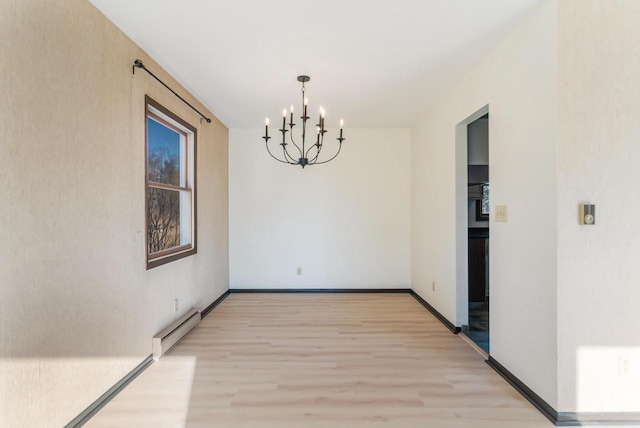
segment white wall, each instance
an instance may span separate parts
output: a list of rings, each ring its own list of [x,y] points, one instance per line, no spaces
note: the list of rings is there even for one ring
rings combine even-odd
[[[640,172],[640,56],[637,49],[640,36],[640,2],[633,0],[588,1],[564,0],[559,3],[560,34],[559,39],[559,71],[560,123],[558,161],[558,221],[559,377],[559,410],[573,412],[640,412],[640,225],[638,221]],[[578,203],[596,203],[596,225],[580,226],[578,222]],[[620,357],[629,359],[634,373],[624,377],[619,372]]]
[[[303,168],[279,163],[269,156],[260,137],[265,133],[263,128],[250,130],[230,129],[229,174],[230,202],[230,288],[408,288],[410,284],[410,217],[409,213],[410,177],[410,129],[344,129],[346,140],[340,155],[330,163]],[[331,150],[336,131],[330,128],[324,150]],[[296,276],[296,267],[302,267],[302,276]],[[277,135],[269,144],[277,143]]]
[[[506,40],[447,93],[412,129],[412,249],[412,288],[451,321],[459,325],[467,318],[456,305],[456,251],[466,255],[466,235],[456,236],[456,187],[466,187],[466,171],[457,171],[456,164],[466,165],[466,153],[462,163],[457,157],[456,146],[466,151],[466,140],[461,144],[456,141],[456,125],[489,104],[489,148],[492,213],[496,204],[508,205],[509,219],[508,223],[496,223],[492,217],[490,221],[491,233],[490,277],[491,289],[491,355],[554,407],[557,403],[556,308],[556,237],[557,63],[557,10],[555,1],[547,0],[542,3]],[[461,219],[465,231],[467,218],[467,204],[461,203]],[[436,289],[432,292],[432,281],[436,281]]]
[[[137,57],[168,84],[205,112],[202,106],[86,0],[12,0],[0,2],[0,93],[3,101],[0,105],[0,244],[0,427],[60,427],[67,423],[152,353],[151,338],[190,307],[209,305],[228,288],[227,129],[215,117],[212,124],[200,124],[196,114],[144,72],[131,73],[131,65]],[[198,254],[147,271],[145,261],[145,93],[198,128]],[[180,312],[173,312],[173,298],[179,298]]]

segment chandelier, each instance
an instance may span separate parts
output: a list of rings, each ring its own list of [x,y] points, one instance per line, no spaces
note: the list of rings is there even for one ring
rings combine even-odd
[[[300,117],[302,124],[300,146],[295,142],[293,136],[293,127],[296,125],[293,120],[294,108],[292,104],[289,114],[290,117],[288,125],[290,129],[287,129],[286,118],[287,120],[287,110],[283,109],[282,128],[278,130],[282,133],[282,143],[278,144],[282,147],[282,157],[274,155],[269,146],[269,119],[267,118],[265,122],[265,136],[262,137],[265,141],[267,151],[275,160],[292,165],[299,165],[303,168],[308,165],[317,165],[327,163],[336,158],[340,152],[344,140],[343,135],[343,129],[344,121],[340,119],[340,133],[337,139],[339,143],[336,153],[328,159],[324,160],[320,160],[320,156],[323,146],[324,134],[327,133],[325,126],[325,113],[324,108],[320,107],[318,123],[316,124],[315,143],[307,142],[307,122],[310,118],[307,114],[307,110],[308,100],[305,96],[305,83],[311,81],[309,76],[302,75],[297,77],[297,80],[302,83],[302,116]],[[287,141],[287,133],[290,132],[290,145]],[[287,147],[291,145],[296,149]]]

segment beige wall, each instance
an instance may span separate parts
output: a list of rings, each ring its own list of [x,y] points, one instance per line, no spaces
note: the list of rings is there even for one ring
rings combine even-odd
[[[633,0],[561,0],[559,4],[559,101],[558,210],[559,402],[558,410],[572,412],[640,412],[640,263],[640,197],[638,191],[640,175],[640,56],[637,51],[640,38],[640,2]],[[578,221],[578,204],[588,202],[596,204],[596,226],[579,226]],[[620,358],[629,359],[632,374],[624,375],[619,371]]]
[[[136,57],[208,115],[212,115],[86,0],[6,0],[0,3],[0,187],[2,196],[0,214],[0,426],[54,427],[64,425],[151,353],[151,337],[191,306],[205,307],[228,289],[228,186],[227,169],[228,129],[215,118],[211,124],[200,124],[197,115],[144,72],[131,73],[131,66]],[[149,271],[145,270],[144,157],[144,97],[146,93],[198,128],[198,254]],[[179,298],[180,312],[173,313],[173,298]]]

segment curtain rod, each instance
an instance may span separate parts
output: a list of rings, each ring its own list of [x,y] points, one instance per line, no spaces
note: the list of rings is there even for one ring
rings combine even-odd
[[[135,74],[135,68],[141,68],[144,70],[159,82],[166,88],[170,91],[177,97],[186,104],[192,109],[200,115],[202,119],[205,119],[207,123],[211,123],[211,119],[204,115],[192,105],[177,93],[173,90],[148,69],[146,67],[140,59],[136,59],[132,67],[132,74],[136,75]]]

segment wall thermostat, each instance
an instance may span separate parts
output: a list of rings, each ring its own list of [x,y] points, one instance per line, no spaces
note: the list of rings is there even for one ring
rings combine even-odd
[[[591,204],[580,204],[579,223],[582,225],[595,225],[595,205]]]

